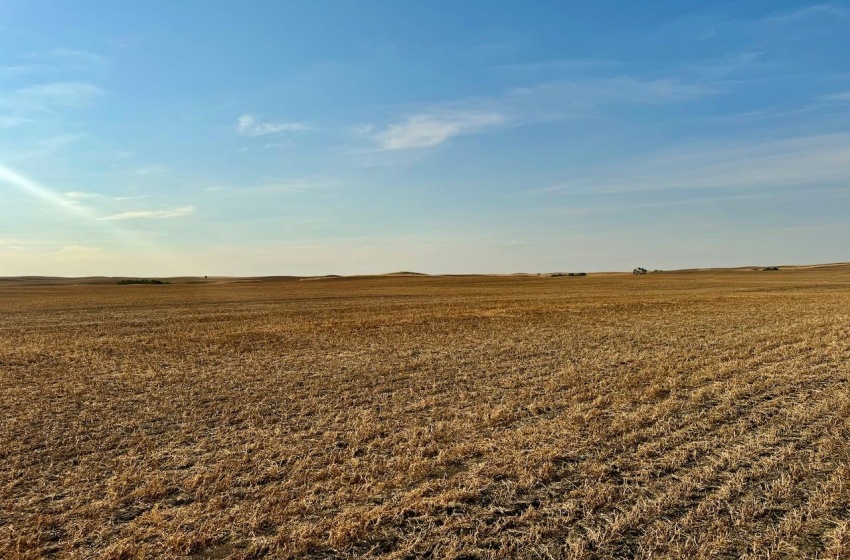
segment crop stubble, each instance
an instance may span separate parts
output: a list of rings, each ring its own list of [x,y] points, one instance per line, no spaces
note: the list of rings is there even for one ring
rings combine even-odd
[[[565,278],[525,277],[403,277],[137,286],[0,284],[0,558],[117,558],[377,557],[487,558],[739,558],[850,558],[850,266],[768,272],[748,270]]]

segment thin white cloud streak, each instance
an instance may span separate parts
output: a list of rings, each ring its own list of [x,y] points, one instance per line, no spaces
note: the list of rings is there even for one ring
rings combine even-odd
[[[620,76],[611,78],[566,80],[544,84],[535,87],[513,89],[512,93],[516,95],[537,94],[544,92],[551,92],[568,99],[594,105],[615,104],[631,105],[677,103],[719,93],[722,91],[715,86],[702,83],[689,83],[677,78],[646,80],[629,76]]]
[[[607,107],[676,104],[722,93],[722,89],[714,82],[688,82],[675,78],[648,80],[627,76],[608,78],[581,78],[549,82],[530,87],[511,89],[498,103],[505,107],[507,112],[516,115],[515,121],[521,123],[573,119],[599,116]]]
[[[34,77],[39,76],[46,77],[64,74],[70,71],[85,75],[89,75],[106,67],[108,63],[107,58],[96,53],[77,49],[61,48],[42,52],[32,53],[23,57],[21,63],[0,65],[0,78],[7,77]]]
[[[103,217],[99,218],[100,221],[135,220],[140,219],[168,219],[177,218],[189,215],[195,211],[194,207],[190,205],[171,209],[129,211]]]
[[[821,102],[817,102],[789,109],[776,107],[767,107],[763,109],[741,113],[722,115],[715,115],[697,118],[694,120],[737,123],[743,123],[760,120],[776,120],[819,111],[829,108],[829,104]]]
[[[89,212],[72,201],[46,187],[24,175],[0,163],[0,183],[4,183],[12,186],[26,193],[57,207],[76,215],[89,216]]]
[[[18,76],[28,74],[33,72],[38,67],[31,65],[4,65],[0,67],[0,77],[9,76]]]
[[[35,62],[6,67],[19,74],[29,74],[55,72],[64,70],[91,71],[100,69],[108,65],[108,60],[105,56],[92,52],[79,49],[67,48],[58,48],[50,50],[37,52],[26,55],[22,59]],[[0,67],[1,73],[5,67]]]
[[[152,269],[160,266],[193,268],[194,256],[185,254],[178,257],[150,242],[149,238],[141,238],[104,221],[140,218],[172,218],[186,215],[194,211],[194,207],[188,206],[168,210],[128,212],[99,219],[95,219],[91,209],[81,204],[79,199],[60,194],[23,174],[0,163],[0,188],[5,183],[29,195],[89,222],[102,224],[106,240],[121,239],[125,245],[119,253],[105,253],[99,248],[80,245],[67,245],[73,249],[55,254],[53,260],[63,266],[55,270],[71,270],[67,267],[72,264],[76,267],[76,275],[88,275],[109,269],[111,274],[124,274],[143,268],[142,264]],[[22,255],[19,264],[0,262],[0,275],[19,266],[22,274],[32,274],[50,264],[49,260],[32,254],[21,245],[7,246],[6,249],[13,249]],[[144,263],[138,258],[142,254],[155,254],[156,257]],[[67,257],[64,263],[60,263],[63,257]]]
[[[16,251],[25,249],[26,243],[18,239],[0,239],[0,249],[12,250]]]
[[[49,157],[60,151],[68,146],[89,138],[88,134],[61,134],[38,139],[33,144],[23,147],[17,151],[10,150],[5,152],[5,161],[11,163],[19,163],[26,160],[40,159]]]
[[[850,19],[850,9],[845,8],[834,3],[820,3],[795,10],[790,12],[778,13],[764,18],[758,22],[764,25],[780,25],[794,23],[819,15],[825,15],[847,20]]]
[[[765,57],[765,52],[742,52],[736,54],[728,55],[714,59],[686,65],[680,69],[681,76],[690,78],[699,83],[707,83],[718,82],[722,84],[722,80],[735,76],[744,79],[750,79],[770,69],[775,64]]]
[[[817,200],[827,200],[834,201],[850,199],[850,193],[848,189],[837,188],[819,189],[805,190],[786,190],[778,192],[762,190],[757,192],[747,191],[747,194],[734,194],[734,191],[724,190],[718,190],[714,196],[707,196],[677,200],[665,200],[628,202],[628,198],[622,195],[627,193],[612,194],[606,193],[598,199],[605,203],[564,207],[548,207],[545,212],[551,215],[561,215],[578,216],[616,213],[646,209],[671,208],[693,206],[701,206],[716,203],[759,201],[770,202],[804,200],[808,201]]]
[[[296,193],[328,189],[342,186],[343,182],[338,179],[319,174],[309,176],[284,179],[269,179],[258,184],[248,185],[214,185],[203,188],[208,193],[222,193],[227,196],[251,194],[277,194]]]
[[[107,58],[99,54],[84,50],[68,48],[58,48],[47,52],[42,55],[38,55],[34,58],[52,59],[60,63],[69,64],[80,67],[105,67],[108,61]]]
[[[294,193],[326,189],[340,186],[340,181],[319,175],[314,175],[305,177],[292,179],[273,181],[257,186],[239,190],[239,192],[250,191],[261,193]]]
[[[36,198],[68,212],[90,220],[94,220],[94,215],[91,209],[81,204],[81,200],[99,197],[99,193],[94,193],[79,191],[72,191],[62,194],[58,193],[34,180],[0,163],[0,183],[10,185]],[[109,221],[140,218],[163,219],[184,216],[194,211],[194,206],[184,206],[179,208],[150,211],[131,211],[96,219],[99,221]],[[122,200],[121,196],[113,200]]]
[[[0,93],[0,109],[8,113],[3,117],[7,125],[19,125],[39,117],[42,113],[71,109],[81,109],[90,105],[100,98],[108,94],[107,90],[85,82],[55,82],[27,87],[5,94]]]
[[[58,262],[65,264],[72,264],[77,266],[85,264],[89,261],[101,259],[105,253],[104,249],[97,247],[78,245],[69,245],[63,247],[55,253],[55,257]]]
[[[290,122],[259,122],[255,116],[250,114],[244,114],[237,119],[236,128],[236,132],[240,135],[253,137],[288,132],[302,132],[310,130],[310,127],[302,123]]]
[[[160,173],[165,171],[168,169],[163,165],[155,164],[139,168],[133,171],[133,174],[138,175],[148,175],[156,173]]]
[[[78,109],[92,104],[95,100],[108,94],[107,90],[86,82],[54,82],[27,87],[19,89],[5,96],[0,96],[0,108],[21,112],[36,112],[67,108]]]
[[[441,144],[454,137],[491,131],[501,126],[526,124],[536,122],[590,117],[598,115],[605,106],[654,105],[680,103],[723,92],[716,84],[697,82],[686,82],[677,78],[646,80],[628,76],[607,78],[579,78],[549,82],[530,87],[511,89],[499,97],[467,99],[444,103],[438,107],[415,113],[376,131],[375,124],[362,127],[354,133],[373,141],[381,151],[397,151],[431,147]]]
[[[399,123],[392,124],[383,130],[370,135],[372,139],[379,145],[380,149],[390,151],[429,147],[437,145],[457,136],[474,133],[506,122],[506,116],[497,112],[452,112],[443,114],[420,114],[411,116]]]
[[[16,117],[6,116],[0,115],[0,129],[5,129],[14,128],[31,121],[27,119]]]
[[[849,91],[839,92],[822,96],[821,99],[828,101],[841,102],[850,102],[850,89]]]
[[[594,194],[672,189],[678,190],[789,187],[800,187],[808,185],[850,184],[850,134],[842,133],[792,138],[776,141],[753,142],[749,144],[714,146],[699,146],[692,149],[655,154],[641,159],[609,166],[597,174],[578,178],[539,191],[566,191],[589,192]]]
[[[547,70],[570,72],[581,71],[604,67],[612,67],[621,65],[618,61],[603,59],[592,59],[567,59],[545,60],[532,61],[521,63],[497,65],[493,69],[500,70],[518,72],[533,72]]]

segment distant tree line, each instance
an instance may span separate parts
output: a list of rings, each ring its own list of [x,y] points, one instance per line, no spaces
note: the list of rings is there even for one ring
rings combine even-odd
[[[140,278],[136,279],[123,279],[116,282],[119,285],[161,285],[170,284],[169,282],[161,280],[155,279],[149,279]]]

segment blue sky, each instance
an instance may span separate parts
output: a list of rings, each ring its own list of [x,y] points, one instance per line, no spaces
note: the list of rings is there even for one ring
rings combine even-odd
[[[349,274],[413,270],[433,272],[591,271],[847,261],[850,253],[850,3],[759,2],[371,1],[140,2],[0,0],[0,275],[186,275]]]

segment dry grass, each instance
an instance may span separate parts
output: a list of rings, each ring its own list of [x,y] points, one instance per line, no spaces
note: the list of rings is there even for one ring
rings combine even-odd
[[[0,558],[251,558],[410,557],[453,558],[848,558],[850,550],[850,267],[771,271],[739,271],[562,278],[400,277],[165,286],[9,285],[0,288]]]

